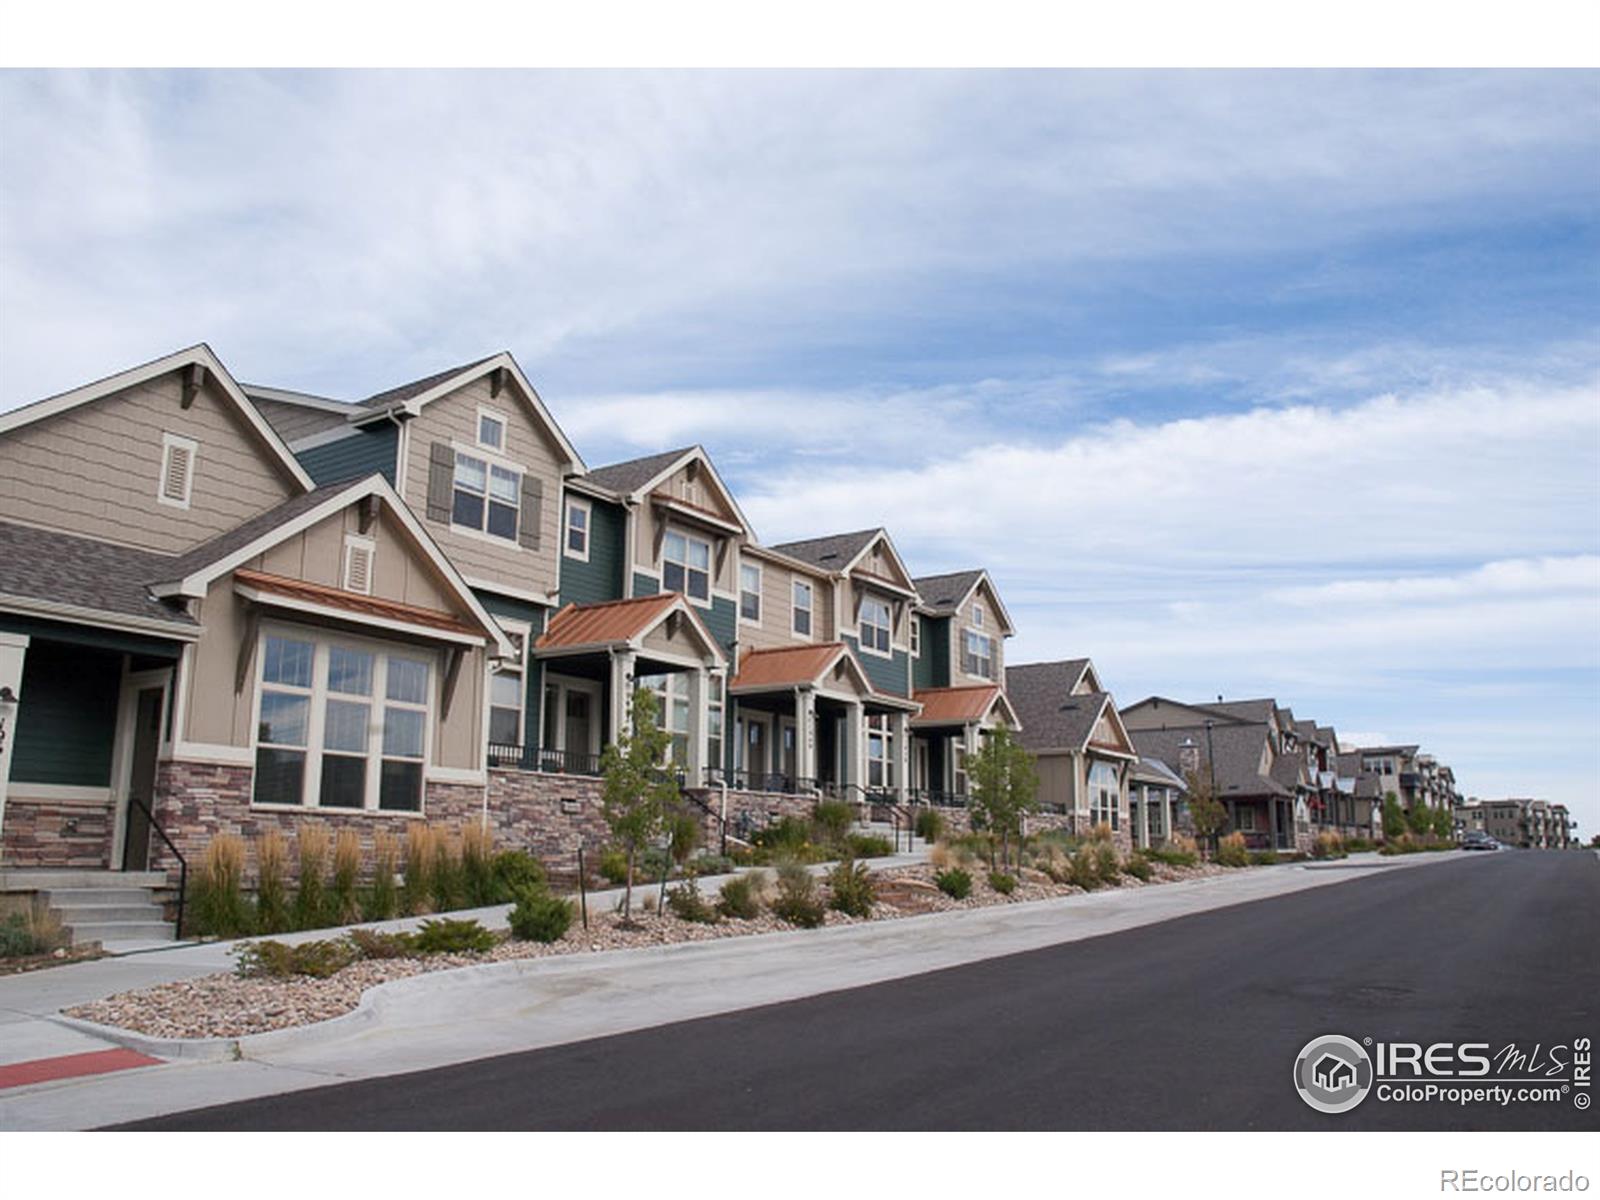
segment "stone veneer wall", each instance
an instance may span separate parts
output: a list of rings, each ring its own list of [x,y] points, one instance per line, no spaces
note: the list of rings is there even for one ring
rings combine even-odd
[[[1027,833],[1032,834],[1055,830],[1065,830],[1086,836],[1091,827],[1086,813],[1077,815],[1075,821],[1072,813],[1050,812],[1040,812],[1027,815],[1025,826]],[[937,807],[937,811],[944,817],[946,830],[965,834],[971,830],[970,811],[965,808],[949,808]],[[1125,819],[1119,829],[1113,832],[1112,839],[1117,848],[1126,854],[1132,850],[1131,832]]]
[[[488,810],[498,849],[524,849],[539,859],[554,879],[565,880],[577,878],[577,851],[580,845],[595,855],[588,865],[592,870],[599,851],[611,838],[600,807],[604,781],[599,778],[550,774],[510,769],[496,769],[489,771]]]
[[[9,798],[5,806],[3,836],[0,846],[0,866],[15,868],[105,869],[111,865],[113,811],[109,803],[58,802]]]

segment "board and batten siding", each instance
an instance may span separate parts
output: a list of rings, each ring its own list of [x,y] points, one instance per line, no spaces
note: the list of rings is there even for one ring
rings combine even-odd
[[[204,627],[187,681],[185,741],[248,749],[253,743],[251,727],[259,647],[252,649],[244,687],[235,691],[240,649],[247,627],[246,605],[234,593],[231,573],[212,583],[196,614]],[[349,629],[351,638],[386,643],[399,651],[431,662],[435,697],[432,764],[469,769],[478,767],[485,693],[486,657],[481,647],[469,650],[459,672],[449,718],[441,720],[440,696],[446,655],[435,644],[392,638],[382,630]],[[461,606],[411,545],[397,519],[387,509],[365,534],[375,542],[371,594],[377,598],[458,614]],[[328,586],[342,586],[344,535],[359,533],[358,506],[351,506],[284,540],[243,565],[251,569]],[[337,640],[339,632],[319,625],[316,619],[263,611],[263,620],[304,627]]]
[[[173,372],[0,436],[0,510],[7,519],[162,552],[179,553],[226,531],[300,493],[301,488],[209,381],[186,411],[181,406],[182,384],[178,372]],[[176,507],[158,500],[165,433],[197,441],[189,508]]]
[[[395,425],[387,421],[370,429],[356,430],[346,437],[296,452],[296,457],[302,466],[318,485],[366,477],[374,473],[382,473],[391,485],[395,484],[398,431]]]
[[[564,548],[560,560],[560,603],[592,604],[624,599],[624,582],[626,517],[623,508],[599,499],[583,496],[589,502],[591,515],[588,560],[584,561],[566,555]],[[564,527],[560,537],[565,538]]]
[[[404,486],[399,490],[414,513],[424,518],[427,529],[458,569],[466,576],[547,595],[558,587],[562,476],[558,449],[509,387],[492,399],[490,381],[484,377],[426,405],[408,426]],[[480,533],[463,532],[447,521],[428,517],[431,450],[437,442],[503,460],[523,471],[526,479],[537,481],[542,495],[536,520],[539,536],[537,549]],[[478,408],[492,410],[506,420],[506,447],[498,453],[477,448]],[[525,511],[520,521],[530,519]]]

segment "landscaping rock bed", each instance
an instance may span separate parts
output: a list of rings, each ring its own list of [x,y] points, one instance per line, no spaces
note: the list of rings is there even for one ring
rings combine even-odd
[[[506,939],[489,952],[359,961],[327,978],[241,978],[233,974],[216,974],[124,993],[65,1010],[67,1016],[163,1038],[239,1037],[321,1022],[353,1011],[366,990],[382,983],[427,973],[489,963],[703,941],[793,930],[792,926],[767,912],[754,919],[730,919],[703,925],[656,914],[636,914],[631,928],[623,927],[618,913],[591,914],[589,930],[577,924],[553,944]],[[974,869],[973,892],[963,901],[950,898],[933,885],[934,867],[922,865],[875,872],[878,894],[871,920],[884,920],[927,913],[1034,902],[1080,893],[1079,887],[1051,882],[1037,872],[1026,871],[1009,896],[991,890],[983,872]],[[1124,877],[1120,887],[1141,887],[1227,872],[1211,863],[1188,868],[1153,864],[1150,883]],[[864,922],[829,909],[825,924],[830,927]]]

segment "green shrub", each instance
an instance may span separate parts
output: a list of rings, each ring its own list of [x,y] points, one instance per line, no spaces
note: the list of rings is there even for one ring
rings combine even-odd
[[[194,925],[196,932],[224,938],[236,937],[251,932],[254,916],[241,888],[245,858],[245,845],[241,838],[231,833],[218,833],[208,843],[201,863],[193,900]]]
[[[543,889],[531,889],[521,893],[508,915],[508,923],[514,935],[521,939],[549,943],[559,940],[570,927],[575,915],[575,907],[572,902],[552,895]]]
[[[627,854],[621,849],[616,847],[607,847],[601,853],[597,868],[601,876],[606,882],[615,886],[622,886],[627,882],[628,872]]]
[[[717,906],[718,910],[724,917],[749,920],[759,916],[762,908],[760,897],[762,880],[760,872],[738,876],[723,883]]]
[[[846,836],[843,844],[846,856],[850,858],[870,858],[887,856],[893,853],[893,848],[888,838],[879,835],[854,833]]]
[[[816,928],[825,922],[826,909],[818,893],[816,881],[804,865],[793,861],[786,861],[778,867],[778,894],[771,906],[773,913],[785,921],[803,928]]]
[[[864,863],[857,863],[851,859],[845,859],[836,865],[826,876],[830,891],[829,905],[836,910],[854,917],[869,917],[876,898],[876,888],[869,869]]]
[[[46,954],[67,943],[66,936],[54,914],[45,905],[33,904],[25,908],[8,913],[0,921],[0,958],[29,956]]]
[[[702,924],[715,924],[720,918],[719,912],[700,893],[697,879],[691,874],[684,882],[667,892],[667,906],[675,917],[686,922]]]
[[[819,801],[814,810],[813,819],[822,840],[831,843],[841,843],[849,832],[855,821],[855,809],[847,801]]]
[[[914,830],[917,837],[931,844],[938,841],[943,834],[945,825],[944,817],[938,810],[930,808],[919,808],[914,819]]]
[[[1198,864],[1198,856],[1193,852],[1169,845],[1148,849],[1144,852],[1147,859],[1153,860],[1167,865],[1179,867],[1192,867]]]
[[[1343,840],[1338,833],[1331,831],[1323,831],[1318,834],[1313,843],[1311,851],[1312,857],[1321,860],[1337,859],[1345,857],[1347,852]]]
[[[295,976],[327,978],[357,960],[358,950],[351,941],[342,938],[302,942],[293,946],[274,940],[242,943],[236,950],[236,973],[242,977],[288,978]]]
[[[499,943],[494,934],[475,920],[451,919],[424,920],[415,937],[415,949],[422,954],[482,953],[493,949]]]
[[[956,866],[937,873],[934,881],[939,890],[954,899],[961,900],[969,897],[972,886],[972,876],[966,871]]]
[[[792,816],[786,816],[755,832],[751,838],[754,844],[780,854],[796,851],[811,842],[811,828],[808,822]]]
[[[1149,881],[1152,875],[1150,866],[1143,854],[1133,854],[1121,865],[1124,873],[1143,882]]]
[[[1274,865],[1280,862],[1280,857],[1277,852],[1270,850],[1252,852],[1249,857],[1250,864],[1259,866]]]
[[[681,864],[686,863],[700,843],[702,833],[701,822],[689,812],[679,812],[668,817],[665,823],[669,841],[669,853],[674,863]]]
[[[1103,883],[1099,868],[1099,860],[1095,850],[1095,844],[1086,842],[1080,845],[1068,861],[1066,875],[1067,882],[1086,891],[1097,890]]]
[[[366,919],[374,921],[390,919],[397,915],[399,908],[399,897],[395,882],[399,852],[399,842],[391,831],[379,830],[374,835],[374,870],[373,879],[364,908]]]
[[[1228,867],[1240,868],[1250,866],[1250,856],[1243,833],[1233,832],[1222,838],[1219,844],[1215,859],[1218,864]]]
[[[1009,896],[1015,891],[1017,884],[1016,876],[1003,872],[991,872],[988,876],[988,883],[991,889],[1000,894]]]
[[[686,866],[686,871],[701,877],[734,873],[738,865],[731,856],[706,852],[697,856]]]
[[[346,936],[360,958],[371,960],[383,960],[412,957],[417,954],[416,938],[414,934],[403,932],[388,933],[358,928],[350,930]]]
[[[1373,850],[1374,844],[1371,839],[1358,837],[1345,840],[1343,844],[1346,853],[1354,853],[1369,852]]]
[[[499,904],[511,902],[525,890],[544,888],[546,881],[546,874],[539,860],[524,850],[506,850],[495,855],[491,861],[491,903]]]

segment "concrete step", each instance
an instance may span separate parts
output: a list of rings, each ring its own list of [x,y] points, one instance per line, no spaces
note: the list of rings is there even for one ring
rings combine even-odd
[[[60,905],[53,902],[50,906],[63,925],[75,928],[81,925],[95,925],[117,922],[147,923],[164,921],[164,912],[161,906],[151,903],[146,894],[141,901],[126,903]]]
[[[53,888],[41,893],[50,907],[62,910],[95,905],[151,905],[151,889],[143,887],[107,887],[103,888]]]
[[[99,870],[87,870],[13,868],[0,871],[0,892],[63,890],[67,889],[132,888],[155,888],[167,886],[167,874],[160,871],[130,872]]]
[[[124,942],[172,941],[174,937],[173,928],[169,923],[157,921],[112,921],[96,924],[81,924],[70,926],[74,944],[82,944],[92,941],[103,943]]]

